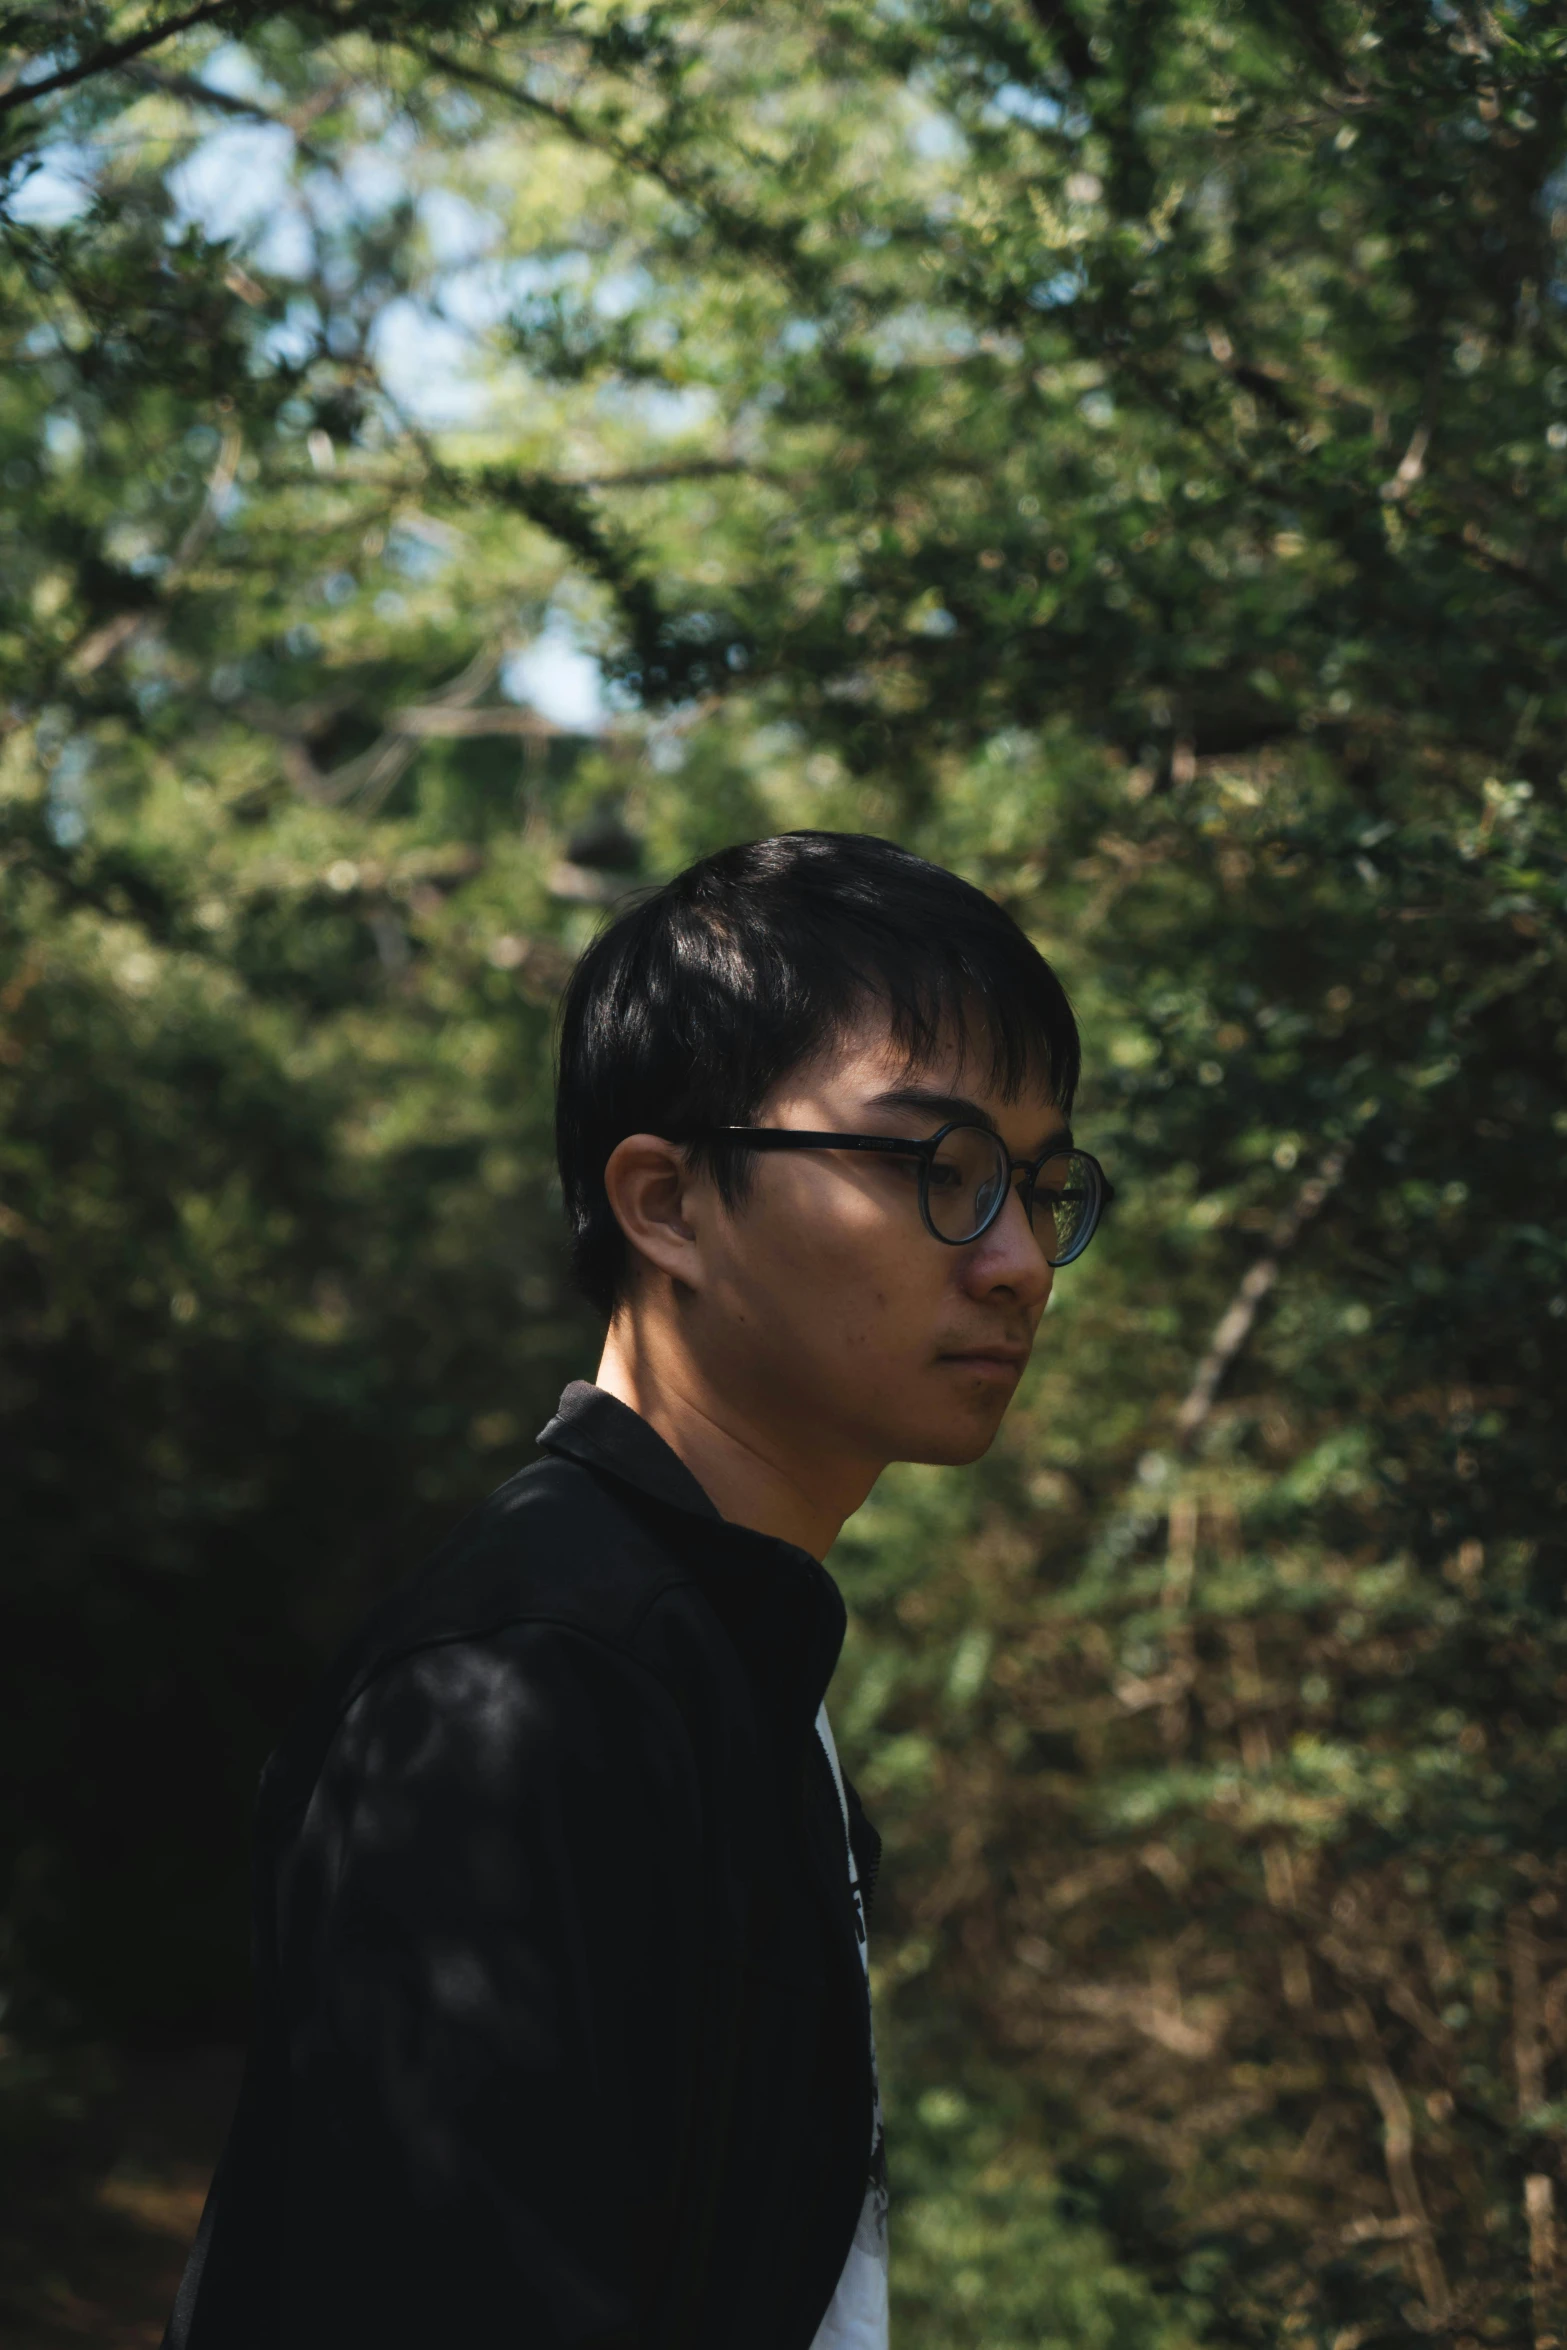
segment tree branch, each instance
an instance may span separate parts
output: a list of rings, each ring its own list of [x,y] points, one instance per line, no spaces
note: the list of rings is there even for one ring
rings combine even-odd
[[[422,707],[422,722],[413,730],[400,725],[401,713],[395,714],[379,738],[363,752],[325,775],[315,768],[302,737],[295,737],[296,756],[289,766],[302,795],[333,806],[356,800],[362,813],[377,813],[418,753],[435,709],[453,712],[469,709],[492,684],[501,666],[502,649],[489,644]]]
[[[323,150],[309,142],[303,133],[352,86],[345,76],[327,85],[297,107],[281,114],[251,99],[213,88],[194,75],[170,71],[151,65],[137,64],[127,68],[127,77],[144,87],[227,116],[285,130],[295,139],[299,154],[309,161],[323,160]]]
[[[1545,2101],[1544,2022],[1539,1970],[1539,1950],[1531,1917],[1521,1908],[1509,1918],[1507,1939],[1513,1990],[1513,2053],[1520,2121],[1526,2128]],[[1533,2168],[1525,2176],[1524,2193],[1536,2350],[1559,2339],[1562,2316],[1553,2177],[1544,2168]]]
[[[17,82],[0,91],[0,116],[43,97],[111,71],[183,32],[226,15],[235,15],[242,21],[256,11],[235,6],[235,0],[200,0],[196,6],[93,53],[33,83]]]
[[[68,673],[79,680],[89,677],[145,630],[168,600],[171,591],[185,575],[221,520],[223,508],[236,477],[243,448],[242,434],[232,427],[225,435],[208,481],[204,502],[182,538],[158,584],[158,598],[154,604],[123,612],[102,624],[78,644],[66,663]]]
[[[740,459],[696,459],[652,464],[609,474],[567,477],[560,480],[563,488],[580,491],[657,486],[688,480],[715,479],[743,475],[775,482],[785,481],[784,477]]]
[[[1345,2012],[1350,2032],[1361,2053],[1363,2073],[1383,2120],[1385,2162],[1392,2191],[1401,2218],[1408,2227],[1411,2256],[1430,2325],[1441,2326],[1449,2315],[1450,2293],[1413,2162],[1414,2131],[1407,2097],[1388,2064],[1371,2011],[1364,2001],[1355,1997]]]
[[[1087,83],[1102,70],[1092,51],[1089,38],[1073,13],[1068,0],[1029,0],[1029,11],[1039,29],[1057,53],[1075,82]]]
[[[1347,1145],[1330,1151],[1273,1227],[1265,1252],[1249,1268],[1211,1335],[1210,1342],[1175,1418],[1174,1433],[1177,1449],[1188,1453],[1211,1411],[1222,1379],[1247,1341],[1264,1299],[1277,1281],[1283,1259],[1341,1179],[1349,1157]]]
[[[733,208],[711,190],[686,182],[661,159],[645,152],[603,127],[586,123],[570,109],[543,99],[516,82],[452,56],[449,52],[404,37],[401,45],[424,65],[542,118],[570,139],[653,181],[678,201],[695,209],[742,254],[755,255],[798,276],[802,260],[797,239]]]

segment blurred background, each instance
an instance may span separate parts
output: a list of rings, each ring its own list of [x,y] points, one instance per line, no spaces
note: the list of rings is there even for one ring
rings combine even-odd
[[[1561,2342],[1567,2031],[1563,1558],[1567,501],[1567,34],[1554,7],[1458,0],[488,0],[17,1],[0,16],[0,1589],[0,2339],[11,2346],[155,2344],[226,2116],[246,2013],[248,1815],[258,1767],[325,1658],[377,1592],[516,1465],[598,1333],[565,1284],[549,1134],[552,1011],[569,962],[620,896],[719,844],[799,825],[876,830],[955,867],[1011,908],[1067,978],[1086,1032],[1081,1130],[1122,1191],[1093,1256],[1061,1278],[1019,1406],[981,1471],[890,1473],[833,1554],[853,1623],[832,1701],[842,1747],[890,1843],[876,1938],[900,2350],[1124,2350]]]

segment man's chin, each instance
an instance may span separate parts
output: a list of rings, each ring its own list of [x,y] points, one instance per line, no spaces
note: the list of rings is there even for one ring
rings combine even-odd
[[[895,1457],[923,1465],[942,1466],[966,1466],[982,1458],[994,1442],[1004,1416],[1004,1404],[981,1412],[955,1414],[938,1428],[921,1429],[916,1437],[911,1431],[907,1449],[901,1449]]]

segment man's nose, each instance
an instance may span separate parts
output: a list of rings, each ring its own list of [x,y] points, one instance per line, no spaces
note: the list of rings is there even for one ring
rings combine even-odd
[[[1025,1305],[1042,1308],[1050,1293],[1054,1274],[1026,1213],[1019,1188],[1013,1184],[997,1221],[971,1250],[965,1267],[966,1283],[974,1294],[983,1295],[1009,1288]]]

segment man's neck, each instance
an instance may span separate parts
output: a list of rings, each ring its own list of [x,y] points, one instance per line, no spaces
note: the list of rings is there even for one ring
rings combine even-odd
[[[861,1472],[843,1463],[837,1476],[823,1475],[819,1448],[808,1476],[776,1432],[754,1426],[742,1407],[714,1395],[690,1361],[660,1345],[623,1313],[611,1326],[594,1383],[645,1419],[681,1459],[725,1519],[792,1543],[820,1559],[833,1544],[847,1515],[864,1500],[877,1471]]]

